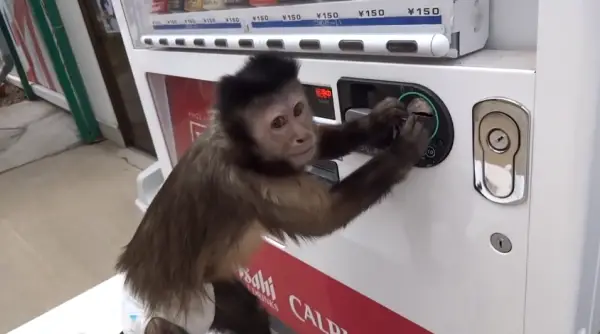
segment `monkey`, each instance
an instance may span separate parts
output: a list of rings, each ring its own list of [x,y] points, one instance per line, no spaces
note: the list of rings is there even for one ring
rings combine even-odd
[[[237,73],[220,77],[211,124],[181,157],[149,206],[132,238],[117,259],[116,270],[124,274],[126,286],[130,293],[144,304],[147,314],[160,317],[154,323],[171,322],[190,334],[204,333],[209,327],[200,328],[192,319],[201,313],[208,316],[214,306],[214,316],[209,329],[243,334],[270,334],[269,316],[257,298],[236,277],[239,268],[246,267],[254,254],[262,244],[262,236],[269,235],[294,242],[306,241],[328,235],[348,225],[355,218],[388,195],[393,187],[403,181],[425,152],[432,129],[431,115],[412,112],[395,98],[387,98],[377,104],[368,116],[337,125],[319,125],[313,122],[314,115],[298,77],[300,65],[297,60],[279,53],[268,52],[251,56]],[[376,145],[396,128],[398,133],[389,144],[362,166],[336,184],[328,185],[307,172],[307,167],[316,160],[334,159],[345,156],[362,145]]]

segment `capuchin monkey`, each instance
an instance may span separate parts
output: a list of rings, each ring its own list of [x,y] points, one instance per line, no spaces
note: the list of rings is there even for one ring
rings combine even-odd
[[[216,108],[211,126],[191,146],[175,166],[149,207],[132,239],[118,259],[116,269],[124,274],[127,288],[144,305],[151,320],[146,333],[177,333],[204,334],[208,329],[236,334],[270,334],[269,316],[258,300],[237,278],[238,269],[247,265],[262,243],[262,236],[269,235],[298,242],[328,235],[345,226],[388,194],[394,186],[404,180],[427,148],[432,127],[430,110],[424,114],[411,111],[395,98],[387,98],[375,106],[370,115],[338,125],[316,125],[313,121],[313,113],[298,78],[299,65],[295,60],[277,53],[264,53],[251,57],[237,73],[222,77],[218,85]],[[375,145],[395,130],[398,134],[378,154],[340,182],[331,186],[306,172],[306,167],[317,160],[334,159],[348,154],[362,145]],[[205,328],[198,317],[211,318]]]

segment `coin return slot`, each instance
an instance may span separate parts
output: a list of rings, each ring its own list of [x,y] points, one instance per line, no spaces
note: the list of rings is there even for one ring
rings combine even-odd
[[[205,40],[200,38],[196,38],[198,39],[194,39],[193,44],[196,46],[204,47],[205,45]]]
[[[160,38],[159,40],[159,44],[163,45],[167,45],[169,44],[167,39],[165,38]]]
[[[319,50],[320,48],[320,41],[318,40],[309,40],[305,39],[300,41],[299,45],[301,49],[312,50]]]
[[[359,40],[341,40],[338,45],[341,50],[348,51],[363,51],[364,49],[364,45],[363,41]]]
[[[267,47],[273,49],[284,49],[284,44],[283,40],[279,39],[268,39],[266,43]]]
[[[153,45],[153,40],[150,38],[145,38],[144,41],[145,44],[149,45]]]
[[[228,46],[227,41],[226,39],[221,38],[219,39],[215,39],[214,44],[218,47],[226,47]]]
[[[241,39],[238,41],[238,45],[243,48],[253,48],[254,46],[253,40],[249,39]]]
[[[478,102],[473,108],[473,148],[474,188],[485,198],[495,203],[502,204],[517,204],[523,202],[526,198],[528,190],[529,130],[530,125],[529,113],[520,103],[503,98],[492,98]]]
[[[406,41],[392,40],[387,42],[386,47],[388,51],[398,53],[416,53],[418,50],[418,44],[414,41]]]
[[[185,39],[181,38],[179,38],[175,40],[175,44],[181,46],[185,45],[186,43],[185,44]]]

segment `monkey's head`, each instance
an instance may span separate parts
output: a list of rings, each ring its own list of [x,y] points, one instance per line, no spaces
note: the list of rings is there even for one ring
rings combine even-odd
[[[313,112],[308,103],[302,86],[298,79],[299,64],[294,59],[275,53],[263,53],[251,57],[237,73],[221,78],[218,89],[217,106],[218,111],[217,116],[223,129],[232,141],[234,146],[239,147],[240,160],[248,167],[271,174],[283,174],[301,169],[313,160],[317,150],[317,141],[316,128],[312,121]]]

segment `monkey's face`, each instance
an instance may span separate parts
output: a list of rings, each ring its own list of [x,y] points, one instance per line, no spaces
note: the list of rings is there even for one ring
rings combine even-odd
[[[249,133],[255,140],[259,155],[268,160],[285,160],[297,168],[301,168],[311,162],[316,152],[316,128],[312,121],[313,113],[308,103],[301,84],[296,82],[286,87],[276,96],[272,96],[253,106],[254,112],[246,113]]]

